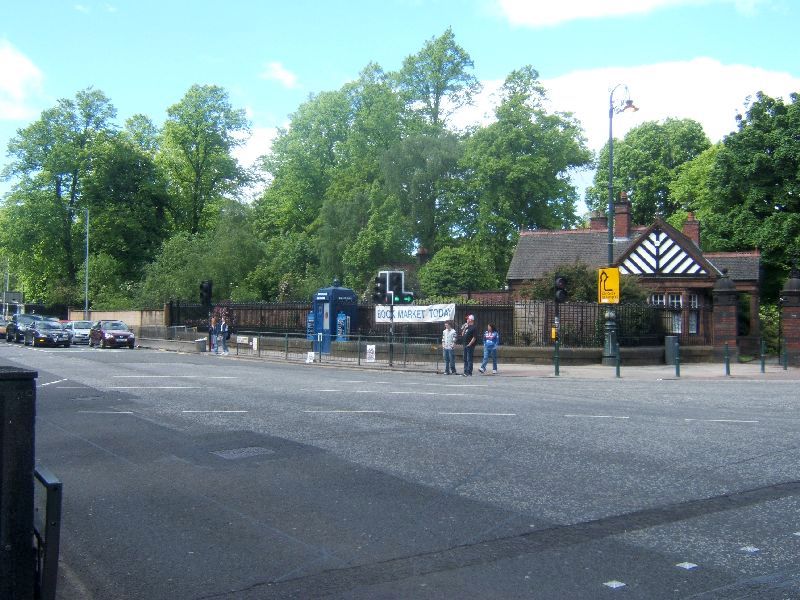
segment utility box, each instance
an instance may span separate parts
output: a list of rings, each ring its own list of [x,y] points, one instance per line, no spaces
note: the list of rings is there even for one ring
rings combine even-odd
[[[313,324],[314,330],[314,352],[330,353],[331,340],[334,335],[338,339],[347,339],[352,329],[357,329],[358,309],[358,295],[351,289],[338,286],[338,281],[334,281],[334,286],[318,290],[312,301]],[[343,329],[339,329],[340,318],[344,324]]]

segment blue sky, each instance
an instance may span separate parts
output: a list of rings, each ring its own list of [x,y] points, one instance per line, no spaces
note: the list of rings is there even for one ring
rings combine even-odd
[[[475,63],[474,73],[486,86],[476,106],[461,113],[453,121],[454,127],[487,119],[493,108],[492,93],[511,70],[530,64],[539,71],[555,109],[572,111],[583,123],[591,149],[598,150],[607,139],[609,90],[619,83],[626,84],[640,111],[614,117],[614,135],[621,138],[629,128],[644,121],[686,116],[700,121],[714,142],[735,128],[735,116],[750,95],[761,89],[774,97],[800,91],[800,63],[795,38],[800,19],[800,3],[793,0],[323,0],[228,0],[224,2],[163,0],[28,0],[0,0],[0,167],[7,163],[5,148],[16,130],[37,119],[41,111],[91,85],[103,91],[118,109],[118,123],[139,112],[162,124],[166,111],[195,83],[220,85],[228,91],[233,106],[247,110],[254,134],[238,155],[244,164],[267,152],[274,133],[311,93],[336,89],[356,76],[368,62],[378,62],[386,71],[398,69],[403,59],[449,27]],[[0,194],[8,191],[8,183],[0,183]]]

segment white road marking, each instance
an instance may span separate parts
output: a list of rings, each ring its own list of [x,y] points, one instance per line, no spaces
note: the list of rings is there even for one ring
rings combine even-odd
[[[687,418],[683,421],[690,422],[696,421],[699,422],[726,423],[758,423],[758,420],[745,420],[723,419],[697,419]]]
[[[234,379],[237,377],[231,376],[217,376],[195,375],[114,375],[113,378],[191,378],[214,379]]]
[[[676,567],[681,568],[686,570],[690,570],[694,569],[698,567],[698,565],[690,562],[682,562],[675,565]]]
[[[375,410],[304,410],[303,413],[342,413],[347,414],[354,413],[352,414],[366,413],[381,414],[385,411]]]
[[[614,580],[603,583],[603,585],[612,589],[616,589],[621,588],[626,586],[626,584],[622,582],[615,580]]]
[[[477,412],[438,412],[437,415],[461,415],[484,416],[516,416],[516,413],[499,413]]]
[[[630,417],[626,416],[602,415],[589,415],[569,414],[565,414],[564,417],[573,418],[582,418],[605,419],[630,419]]]
[[[146,386],[148,387],[140,386],[113,386],[106,389],[113,390],[124,390],[133,389],[142,390],[165,389],[201,389],[201,386]]]
[[[760,551],[760,549],[756,547],[752,546],[745,546],[741,548],[740,547],[740,551],[752,554],[754,554]]]
[[[200,414],[207,413],[218,413],[227,414],[231,413],[234,414],[243,413],[247,413],[247,410],[181,410],[182,413]]]
[[[39,387],[44,387],[63,382],[68,380],[66,379],[60,379],[62,380],[58,380],[50,382],[39,384]]]
[[[117,414],[132,415],[135,414],[131,411],[93,411],[81,410],[77,413],[84,414]]]

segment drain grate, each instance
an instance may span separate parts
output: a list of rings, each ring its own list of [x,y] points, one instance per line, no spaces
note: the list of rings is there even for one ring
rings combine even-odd
[[[233,460],[247,458],[257,456],[275,454],[275,451],[262,447],[243,447],[245,448],[240,448],[216,451],[210,453],[228,460]]]

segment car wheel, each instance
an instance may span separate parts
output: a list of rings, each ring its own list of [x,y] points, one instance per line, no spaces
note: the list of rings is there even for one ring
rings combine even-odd
[[[105,340],[104,338],[101,342],[100,347],[103,349],[107,348],[107,345]]]
[[[69,348],[71,344],[69,343],[65,343],[64,346],[64,348]]]
[[[128,344],[128,348],[130,349],[134,349],[134,344],[130,343],[132,344]]]

